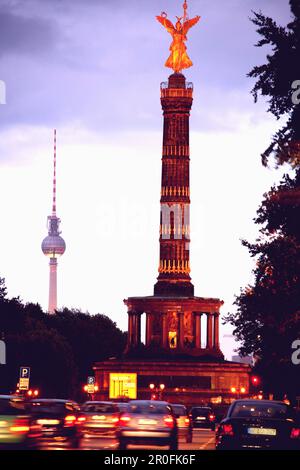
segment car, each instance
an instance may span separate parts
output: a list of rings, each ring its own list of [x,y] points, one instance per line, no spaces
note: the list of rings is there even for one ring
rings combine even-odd
[[[118,408],[120,413],[126,411],[128,407],[128,402],[115,402],[115,404],[116,404]]]
[[[180,404],[171,404],[172,409],[177,421],[178,435],[179,437],[183,437],[186,441],[188,443],[192,443],[192,438],[193,434],[192,423],[187,411],[187,409],[184,405]]]
[[[192,423],[192,425],[195,429],[197,427],[201,427],[210,428],[213,432],[215,429],[215,425],[216,417],[211,407],[206,407],[202,406],[204,407],[192,407],[189,413],[190,418]]]
[[[83,404],[81,409],[81,413],[79,419],[81,426],[81,430],[83,435],[111,435],[115,436],[119,422],[120,409],[116,403],[101,401],[88,401]]]
[[[229,408],[227,414],[218,427],[216,434],[216,450],[246,449],[272,449],[276,450],[295,449],[299,449],[300,437],[300,428],[296,416],[292,407],[283,402],[267,400],[253,400],[246,399],[234,401]]]
[[[81,433],[78,419],[80,415],[80,408],[78,404],[72,400],[58,399],[32,399],[28,404],[28,409],[36,423],[41,426],[42,434],[42,439],[43,445],[50,445],[54,444],[59,445],[67,445],[73,448],[78,448],[80,445]]]
[[[122,450],[126,449],[128,445],[132,444],[139,445],[146,445],[167,446],[172,450],[178,450],[178,435],[176,418],[169,403],[163,401],[147,400],[131,400],[127,406],[127,410],[121,413],[117,435],[119,442],[119,449]]]
[[[7,449],[11,448],[26,449],[38,449],[40,445],[41,433],[41,427],[34,422],[26,409],[26,403],[23,397],[11,395],[0,395],[0,447]]]

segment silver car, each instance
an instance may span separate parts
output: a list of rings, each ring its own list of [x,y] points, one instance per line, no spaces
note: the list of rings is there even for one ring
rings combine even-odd
[[[127,410],[120,415],[119,427],[117,435],[119,440],[119,450],[125,450],[129,444],[140,445],[146,445],[167,446],[172,450],[178,450],[178,436],[176,419],[174,415],[171,407],[167,402],[150,400],[131,400],[127,406]]]

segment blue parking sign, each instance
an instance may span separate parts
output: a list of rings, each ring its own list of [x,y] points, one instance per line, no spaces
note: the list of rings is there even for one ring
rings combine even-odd
[[[20,370],[20,378],[24,378],[29,379],[30,377],[30,367],[21,367]]]

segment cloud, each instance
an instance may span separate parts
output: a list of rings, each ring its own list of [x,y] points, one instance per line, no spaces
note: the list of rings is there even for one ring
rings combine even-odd
[[[58,37],[59,32],[56,24],[52,19],[51,21],[38,17],[28,17],[20,16],[10,11],[6,11],[2,8],[0,11],[0,57],[10,54],[22,55],[24,54],[32,56],[40,54],[50,50],[54,47]]]

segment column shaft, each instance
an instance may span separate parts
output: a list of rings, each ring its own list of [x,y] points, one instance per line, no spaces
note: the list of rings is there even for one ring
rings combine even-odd
[[[140,345],[141,341],[141,315],[142,314],[138,313],[136,314],[135,315],[136,320],[135,325],[135,345]]]
[[[146,346],[150,346],[151,342],[151,315],[150,313],[146,313]]]
[[[213,346],[213,334],[212,330],[213,326],[213,317],[211,313],[207,313],[207,341],[206,348],[211,349]]]
[[[128,312],[128,328],[127,345],[127,349],[131,347],[132,345],[133,328],[132,321],[132,316],[131,312]]]
[[[201,348],[201,318],[202,314],[197,312],[195,312],[195,333],[195,347],[199,349]]]
[[[215,313],[214,316],[214,347],[215,349],[219,349],[220,345],[219,340],[219,313]]]
[[[184,347],[184,313],[182,312],[178,312],[179,318],[179,347],[182,348]]]
[[[168,346],[168,340],[167,323],[167,315],[168,314],[164,313],[162,315],[162,346],[163,348],[167,348]]]

